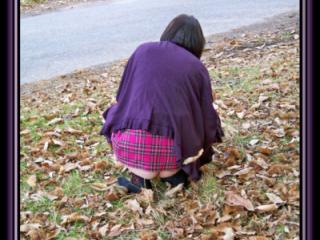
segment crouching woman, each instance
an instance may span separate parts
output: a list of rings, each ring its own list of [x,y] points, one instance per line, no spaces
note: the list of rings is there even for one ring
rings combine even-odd
[[[126,166],[131,174],[131,182],[121,176],[118,180],[119,184],[128,188],[130,192],[139,192],[141,188],[152,188],[151,180],[158,176],[164,181],[169,183],[173,186],[183,183],[188,186],[189,181],[198,181],[201,176],[200,166],[210,161],[213,152],[211,147],[213,143],[220,142],[223,134],[219,117],[213,106],[212,90],[208,71],[200,60],[205,44],[205,39],[199,22],[195,17],[182,14],[178,16],[171,21],[163,33],[159,42],[148,42],[140,45],[130,57],[124,71],[116,98],[117,103],[108,108],[103,114],[105,121],[101,133],[106,136],[107,140],[112,146],[117,160]]]

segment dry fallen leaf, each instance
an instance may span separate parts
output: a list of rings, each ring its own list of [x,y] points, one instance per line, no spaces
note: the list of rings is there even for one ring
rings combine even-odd
[[[33,229],[29,231],[26,235],[32,240],[39,240],[44,239],[46,238],[46,234],[43,229]]]
[[[227,214],[223,216],[216,221],[219,223],[226,222],[232,219],[232,216]]]
[[[177,193],[182,191],[184,185],[185,184],[181,183],[180,184],[174,187],[166,192],[165,191],[165,196],[168,197],[174,197]]]
[[[275,204],[269,204],[265,205],[261,205],[256,207],[256,210],[259,212],[268,212],[273,211],[278,209],[278,206]]]
[[[66,173],[71,171],[77,168],[79,166],[75,163],[68,163],[63,166],[63,171],[66,172]]]
[[[36,187],[37,182],[37,178],[36,175],[32,175],[27,179],[26,183],[27,181],[27,184],[33,188]]]
[[[78,221],[84,222],[88,222],[90,220],[87,216],[81,215],[79,214],[81,213],[76,212],[74,213],[73,213],[69,215],[62,216],[62,220],[64,220],[60,223],[63,225],[71,223]]]
[[[253,139],[248,143],[252,146],[256,145],[259,141],[259,139]]]
[[[276,205],[278,206],[287,203],[280,198],[280,197],[273,193],[266,193],[266,194],[270,201],[271,201]]]
[[[91,188],[97,191],[103,191],[103,192],[107,190],[108,188],[106,184],[102,183],[92,183],[90,186]]]
[[[40,224],[36,223],[31,223],[27,224],[24,224],[20,225],[20,232],[30,232],[28,231],[38,229],[42,226]]]
[[[269,240],[271,239],[263,236],[251,236],[250,238],[249,236],[249,240]]]
[[[244,110],[243,112],[237,112],[236,114],[239,119],[243,119],[245,115],[245,114]]]
[[[152,203],[153,201],[154,203],[154,194],[153,190],[144,188],[142,188],[140,193],[138,194],[136,198],[139,203],[144,206],[146,206]]]
[[[113,185],[104,195],[104,197],[106,200],[113,201],[120,199],[123,196],[127,194],[128,189],[122,186],[117,185]]]
[[[47,124],[50,125],[54,125],[59,123],[59,124],[64,122],[65,121],[61,118],[54,118],[54,119],[48,122]]]
[[[55,145],[61,146],[65,146],[65,143],[63,141],[55,139],[52,139],[52,143]]]
[[[264,154],[268,155],[272,154],[272,149],[269,148],[264,146],[258,146],[256,149],[260,152]]]
[[[231,172],[227,170],[228,171],[224,170],[221,170],[215,174],[215,176],[221,179],[222,178],[226,176],[231,175]]]
[[[103,238],[104,236],[105,238],[107,231],[108,233],[109,224],[108,222],[107,224],[106,224],[99,228],[99,232]]]
[[[238,175],[242,175],[247,174],[253,170],[253,168],[252,167],[248,167],[248,168],[243,169],[234,173],[235,174],[232,174],[237,176]]]
[[[141,225],[150,225],[154,224],[154,221],[151,219],[137,219],[137,223]]]
[[[223,236],[223,240],[233,240],[235,236],[235,234],[232,228],[228,227],[223,230],[225,235]]]
[[[130,199],[125,202],[126,207],[130,209],[134,212],[137,212],[142,215],[143,214],[143,210],[139,203],[136,199]]]
[[[142,240],[157,240],[158,238],[156,233],[151,231],[142,231],[139,235],[139,239]]]
[[[72,134],[79,135],[83,134],[83,132],[79,130],[74,129],[70,127],[67,127],[64,131],[64,132]]]
[[[94,171],[99,172],[104,170],[108,167],[108,163],[105,161],[100,161],[94,164]]]
[[[225,203],[231,206],[240,206],[244,207],[248,210],[250,211],[254,211],[254,207],[251,201],[247,199],[245,199],[237,194],[231,191],[227,191],[225,194],[225,199],[226,197]]]
[[[270,98],[271,97],[260,95],[259,97],[259,101],[258,99],[259,103],[260,103],[264,102]]]
[[[122,225],[123,224],[118,224],[114,226],[110,229],[109,235],[108,233],[108,237],[115,237],[121,235],[121,234],[123,231],[123,229],[121,229]]]

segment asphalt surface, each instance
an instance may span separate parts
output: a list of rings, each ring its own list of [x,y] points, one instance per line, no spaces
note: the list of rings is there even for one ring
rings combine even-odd
[[[111,0],[104,2],[98,2],[38,15],[22,17],[20,23],[20,84],[49,78],[71,72],[78,69],[111,62],[128,57],[140,43],[147,41],[157,41],[168,23],[177,15],[183,13],[190,14],[198,18],[206,36],[217,33],[225,32],[238,27],[264,21],[268,17],[294,10],[299,10],[299,0],[177,0]]]

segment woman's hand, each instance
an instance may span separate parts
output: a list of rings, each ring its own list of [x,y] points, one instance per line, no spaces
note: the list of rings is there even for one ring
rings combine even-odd
[[[196,154],[198,155],[193,156],[188,158],[183,161],[183,164],[186,165],[195,161],[202,155],[204,150],[202,149],[200,149],[198,153]]]

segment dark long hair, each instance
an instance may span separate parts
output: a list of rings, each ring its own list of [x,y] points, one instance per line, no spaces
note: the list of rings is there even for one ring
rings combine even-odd
[[[170,22],[161,36],[160,41],[170,41],[175,43],[184,48],[193,54],[200,59],[204,48],[205,43],[205,39],[203,35],[202,29],[199,22],[195,17],[184,14],[181,14],[176,17]]]

